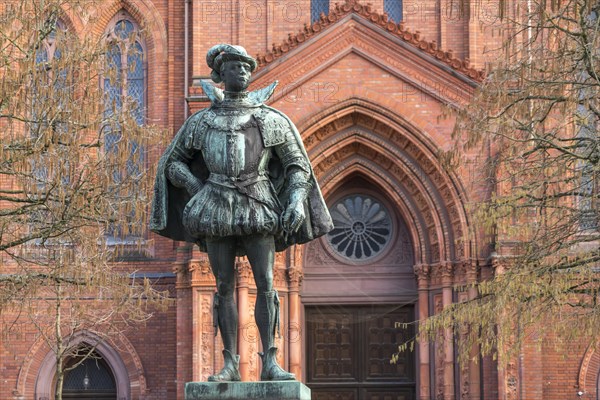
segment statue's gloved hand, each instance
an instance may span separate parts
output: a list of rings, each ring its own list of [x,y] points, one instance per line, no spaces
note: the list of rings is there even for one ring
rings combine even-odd
[[[304,221],[306,217],[305,210],[305,202],[308,196],[310,185],[307,181],[308,173],[300,168],[295,166],[293,166],[289,172],[288,181],[290,193],[289,202],[281,218],[282,220],[282,227],[284,231],[284,238],[287,242],[287,237],[297,231]]]
[[[170,182],[176,187],[181,188],[185,188],[192,198],[203,186],[202,181],[192,174],[188,166],[182,162],[176,161],[169,164],[169,165],[166,169],[166,174]]]
[[[185,186],[185,187],[187,191],[192,197],[197,193],[199,192],[203,185],[200,180],[194,177],[193,181],[192,179],[188,180]]]
[[[289,204],[282,216],[282,226],[286,234],[291,234],[296,232],[299,228],[306,217],[304,207],[304,203],[301,201],[294,201],[289,203]]]

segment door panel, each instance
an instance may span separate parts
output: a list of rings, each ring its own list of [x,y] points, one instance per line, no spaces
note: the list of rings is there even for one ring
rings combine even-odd
[[[366,363],[369,367],[366,372],[365,381],[398,381],[415,382],[414,358],[411,353],[400,357],[396,364],[390,364],[391,355],[398,351],[398,345],[412,338],[412,329],[406,330],[394,327],[396,323],[409,322],[413,319],[413,309],[405,307],[399,310],[388,311],[384,308],[376,308],[369,310],[365,318],[366,333],[365,337],[367,349],[365,357]]]
[[[324,389],[312,390],[311,388],[312,399],[315,400],[358,400],[357,391],[356,389]]]
[[[364,390],[361,398],[368,400],[414,400],[415,398],[414,388],[390,388],[386,390],[384,387],[380,389],[366,389]]]
[[[412,322],[414,318],[414,308],[410,306],[314,306],[306,308],[307,334],[307,384],[311,389],[315,400],[411,400],[415,398],[415,353],[407,352],[401,354],[397,364],[390,364],[391,355],[398,350],[398,345],[414,336],[412,325],[407,329],[396,327],[396,323]]]
[[[309,342],[313,344],[313,350],[311,374],[309,380],[317,382],[344,381],[357,381],[356,363],[358,359],[357,350],[353,345],[356,341],[355,316],[349,312],[333,312],[325,310],[315,310],[314,316],[311,320],[311,326]]]

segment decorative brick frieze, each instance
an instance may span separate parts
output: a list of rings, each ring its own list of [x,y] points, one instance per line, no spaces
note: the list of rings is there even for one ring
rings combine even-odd
[[[422,40],[420,31],[410,32],[403,22],[397,24],[389,20],[388,16],[374,11],[370,4],[364,5],[356,0],[347,0],[342,5],[336,3],[334,8],[330,9],[329,15],[321,15],[320,19],[311,24],[305,24],[303,29],[295,34],[289,33],[288,38],[279,44],[273,44],[271,51],[256,56],[260,67],[266,66],[307,41],[314,36],[319,34],[351,13],[357,14],[383,29],[387,32],[440,61],[461,73],[476,81],[481,82],[485,76],[484,71],[474,69],[470,65],[468,59],[462,60],[456,58],[452,50],[445,51],[439,48],[435,40],[431,41]]]
[[[207,254],[202,254],[197,258],[190,260],[189,265],[189,269],[192,275],[192,286],[215,286],[215,280],[208,258]]]

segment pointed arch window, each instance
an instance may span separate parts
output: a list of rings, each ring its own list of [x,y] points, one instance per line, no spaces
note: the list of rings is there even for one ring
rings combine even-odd
[[[577,117],[577,130],[575,139],[577,152],[580,157],[576,166],[575,176],[576,180],[575,199],[576,214],[575,219],[578,223],[580,232],[597,234],[600,229],[600,149],[598,145],[598,132],[600,128],[600,119],[597,114],[598,98],[596,89],[597,83],[597,77],[590,75],[587,68],[582,68],[579,73],[578,82],[574,86],[578,91],[578,102],[576,111]],[[600,9],[597,5],[592,7],[586,19],[591,33],[595,31],[600,13]],[[594,58],[598,56],[598,49],[595,50]]]
[[[103,87],[108,97],[105,112],[109,114],[115,109],[121,110],[123,106],[127,106],[127,111],[132,113],[136,122],[141,125],[145,122],[146,88],[145,48],[137,23],[124,12],[120,12],[115,22],[109,29],[107,36],[110,44],[107,56],[107,70],[110,72],[103,77]],[[123,99],[127,99],[127,105],[123,104]]]
[[[591,111],[587,110],[583,105],[579,105],[577,111],[580,121],[580,125],[577,134],[581,154],[585,157],[578,164],[578,169],[579,183],[577,203],[579,215],[578,216],[580,230],[586,232],[598,231],[600,225],[600,216],[599,212],[600,198],[600,177],[598,165],[588,161],[598,158],[596,145],[597,141],[597,124],[593,116]]]
[[[115,378],[110,367],[107,363],[97,352],[93,352],[90,356],[82,360],[76,357],[73,357],[67,361],[66,370],[63,386],[63,399],[73,399],[84,400],[88,399],[117,400],[117,391]],[[86,349],[83,349],[82,353],[87,353]]]
[[[389,19],[390,19],[396,23],[402,21],[403,17],[403,7],[402,0],[384,0],[384,12],[388,15]]]
[[[600,225],[598,208],[600,195],[598,173],[592,165],[583,163],[580,169],[581,177],[581,183],[579,193],[580,230],[584,231],[597,231]]]
[[[70,100],[72,94],[67,81],[69,73],[68,66],[62,61],[62,44],[67,31],[64,23],[60,20],[47,22],[52,25],[52,29],[40,42],[35,55],[36,68],[32,83],[31,110],[31,122],[29,132],[33,140],[41,137],[49,131],[60,134],[65,134],[67,129],[64,117],[61,112],[66,111],[67,106],[66,102]],[[32,170],[34,179],[41,190],[49,181],[47,161],[44,154],[40,154],[40,158],[32,160]]]
[[[120,182],[124,175],[135,178],[140,176],[145,162],[144,149],[141,143],[123,140],[121,120],[112,117],[124,112],[139,126],[144,125],[146,118],[146,94],[147,90],[146,55],[146,49],[139,26],[127,12],[121,10],[109,25],[106,36],[109,44],[106,56],[106,68],[101,84],[105,94],[104,101],[104,115],[106,123],[104,129],[104,152],[116,154],[119,146],[127,146],[128,152],[128,157],[124,168],[116,168],[112,173],[115,184],[114,190],[118,193]],[[107,235],[109,241],[137,240],[143,233],[140,227],[131,224],[126,230],[109,227]],[[130,211],[134,214],[135,210]]]
[[[311,22],[315,22],[319,19],[321,14],[329,15],[329,0],[311,0]]]
[[[53,22],[49,21],[50,28],[48,34],[40,40],[36,53],[36,63],[39,67],[37,73],[45,75],[41,80],[46,80],[46,83],[51,84],[55,88],[64,89],[66,86],[67,71],[65,66],[58,67],[54,64],[62,58],[62,51],[61,47],[63,39],[67,32],[66,26],[62,20],[58,19]]]
[[[37,193],[31,193],[31,199],[40,200],[42,205],[31,206],[26,214],[28,234],[32,239],[29,244],[35,246],[59,242],[59,239],[49,239],[42,234],[55,220],[49,212],[46,206],[57,192],[61,192],[70,180],[69,173],[69,161],[63,156],[68,150],[68,146],[61,146],[64,136],[69,135],[68,118],[73,95],[72,83],[73,71],[68,59],[69,55],[63,53],[69,34],[64,22],[59,19],[48,19],[45,27],[38,32],[39,37],[35,53],[35,66],[29,77],[30,99],[28,103],[29,119],[27,128],[31,143],[45,144],[36,148],[28,157],[30,169],[26,174],[32,188],[37,187]],[[49,140],[56,146],[47,146]]]

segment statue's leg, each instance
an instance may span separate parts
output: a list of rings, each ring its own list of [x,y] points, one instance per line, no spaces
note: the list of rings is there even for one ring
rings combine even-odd
[[[215,296],[214,305],[215,321],[220,331],[224,347],[223,353],[224,357],[224,368],[218,373],[209,377],[209,381],[240,381],[239,366],[239,355],[237,355],[237,341],[238,319],[237,307],[234,301],[235,279],[235,266],[236,244],[235,238],[230,237],[207,240],[207,250],[210,264],[216,279],[218,293]]]
[[[247,256],[252,268],[257,288],[257,296],[255,308],[255,319],[261,338],[264,353],[260,353],[263,363],[261,375],[261,380],[291,380],[296,379],[294,375],[282,369],[278,364],[276,359],[277,351],[274,340],[276,332],[279,328],[279,300],[276,292],[273,288],[273,272],[275,252],[275,245],[273,236],[254,235],[243,239]]]

